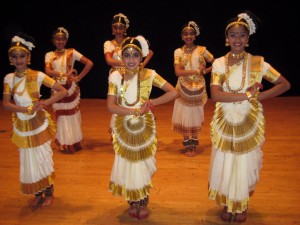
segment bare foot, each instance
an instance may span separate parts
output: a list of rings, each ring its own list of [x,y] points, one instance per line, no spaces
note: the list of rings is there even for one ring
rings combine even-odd
[[[140,206],[139,210],[138,219],[142,220],[148,218],[149,214],[148,210],[146,206]]]
[[[245,222],[247,218],[247,214],[246,211],[241,212],[243,213],[236,213],[235,215],[234,222],[236,222],[240,223]]]
[[[43,199],[42,195],[38,196],[37,196],[32,200],[30,201],[29,206],[34,209],[35,209],[42,203]]]
[[[221,219],[226,222],[231,222],[232,217],[232,213],[228,212],[227,211],[227,207],[224,207],[224,208],[220,215]]]
[[[137,204],[133,204],[133,206],[132,204],[128,210],[128,214],[130,217],[137,218],[139,217],[138,211]]]
[[[42,202],[42,207],[46,207],[51,206],[52,202],[53,202],[54,196],[52,195],[50,196],[46,196],[44,199],[43,204]]]

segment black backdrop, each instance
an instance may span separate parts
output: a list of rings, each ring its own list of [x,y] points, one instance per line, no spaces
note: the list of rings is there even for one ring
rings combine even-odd
[[[180,35],[182,25],[191,20],[195,21],[200,27],[201,34],[197,38],[196,44],[203,45],[217,58],[228,52],[228,47],[225,47],[224,31],[227,20],[245,10],[251,10],[261,19],[262,23],[256,33],[250,37],[250,45],[247,50],[251,53],[264,56],[267,61],[287,78],[293,84],[291,89],[282,96],[299,96],[300,74],[295,60],[298,58],[300,41],[297,29],[299,29],[299,9],[296,4],[285,1],[274,2],[261,0],[251,0],[187,1],[181,1],[177,4],[173,1],[137,1],[133,0],[81,1],[77,3],[73,1],[41,1],[33,0],[21,1],[15,0],[6,2],[6,7],[1,6],[0,12],[1,26],[0,73],[3,77],[14,69],[9,63],[7,52],[11,37],[17,32],[22,31],[34,37],[38,43],[32,53],[32,69],[44,71],[44,57],[45,53],[54,49],[51,40],[51,35],[55,28],[62,26],[69,30],[70,36],[67,47],[75,48],[94,62],[94,66],[88,75],[80,82],[81,94],[82,98],[106,98],[109,66],[105,62],[103,51],[103,44],[106,40],[114,38],[111,32],[111,22],[113,15],[120,12],[126,15],[130,21],[130,26],[127,32],[129,36],[142,35],[150,41],[150,47],[154,52],[154,56],[147,67],[154,69],[175,86],[177,80],[173,67],[173,51],[183,44]],[[44,97],[50,94],[49,90],[43,89],[42,93]],[[159,94],[160,90],[153,89],[153,96]],[[210,77],[206,77],[208,93]],[[2,84],[0,88],[1,94],[3,89]],[[265,84],[266,89],[271,85]],[[76,65],[76,66],[79,70],[81,65]]]

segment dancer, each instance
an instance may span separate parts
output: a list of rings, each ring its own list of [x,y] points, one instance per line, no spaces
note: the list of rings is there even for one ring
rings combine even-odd
[[[69,32],[63,27],[59,27],[53,32],[52,39],[53,43],[56,48],[56,50],[46,53],[45,58],[45,73],[53,77],[59,83],[63,85],[68,91],[68,96],[53,105],[53,109],[55,113],[57,126],[56,139],[55,141],[61,152],[71,154],[82,149],[82,142],[83,138],[81,126],[80,97],[80,90],[78,83],[86,76],[93,66],[93,62],[73,48],[66,49],[67,42],[69,38]],[[81,62],[84,66],[79,74],[74,67],[75,61]]]
[[[139,219],[146,219],[149,215],[147,205],[149,201],[150,190],[152,186],[152,176],[156,172],[155,157],[157,146],[156,128],[154,116],[151,110],[155,106],[166,103],[175,99],[178,95],[175,88],[152,69],[140,68],[141,59],[149,53],[148,42],[141,36],[127,39],[122,46],[122,58],[126,68],[121,72],[117,70],[109,75],[109,84],[107,100],[107,107],[109,111],[115,115],[112,122],[112,141],[115,154],[115,158],[110,179],[110,183],[109,188],[113,195],[119,196],[124,195],[130,206],[128,212],[130,216]],[[153,99],[149,99],[152,86],[162,89],[165,93],[158,97]]]
[[[179,98],[176,99],[174,104],[172,120],[172,130],[183,135],[183,145],[186,149],[185,156],[193,157],[199,154],[196,149],[199,144],[198,137],[201,131],[204,118],[204,107],[207,101],[206,85],[204,75],[210,73],[211,67],[206,67],[206,63],[212,63],[214,59],[213,55],[207,50],[205,46],[199,46],[194,44],[196,37],[200,34],[200,30],[197,24],[193,21],[190,21],[182,27],[181,37],[184,42],[184,45],[174,51],[174,65],[175,73],[178,78],[176,87],[179,92]]]
[[[216,102],[214,113],[211,123],[211,136],[212,146],[211,161],[209,181],[209,198],[215,201],[224,208],[220,215],[222,220],[227,221],[242,222],[246,221],[250,198],[254,191],[256,186],[259,181],[259,175],[262,165],[262,147],[265,140],[265,121],[261,101],[280,95],[290,88],[289,82],[277,71],[260,56],[252,55],[244,50],[248,45],[250,36],[256,32],[259,20],[253,13],[246,11],[231,19],[225,28],[226,46],[230,46],[230,50],[226,55],[214,60],[211,78],[211,96],[213,101]],[[272,88],[262,91],[262,78],[273,84]]]
[[[29,68],[31,57],[31,52],[35,45],[35,41],[33,37],[23,33],[19,33],[12,38],[10,47],[8,51],[9,58],[11,65],[15,66],[15,71],[6,75],[4,79],[3,105],[5,109],[12,112],[13,127],[12,136],[12,141],[18,148],[20,156],[20,173],[21,193],[28,195],[32,194],[36,195],[29,205],[34,209],[40,206],[50,206],[53,200],[54,182],[54,169],[52,155],[51,141],[55,132],[55,124],[52,120],[50,114],[46,111],[46,107],[58,101],[67,95],[67,90],[59,84],[42,72],[34,70]],[[57,92],[48,99],[40,99],[40,92],[42,84],[43,85]]]

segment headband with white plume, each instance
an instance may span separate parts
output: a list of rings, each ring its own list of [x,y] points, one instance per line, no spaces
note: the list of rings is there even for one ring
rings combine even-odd
[[[249,32],[250,35],[254,34],[256,31],[256,27],[253,21],[249,16],[247,13],[242,13],[238,15],[238,17],[243,19],[247,22],[248,26]]]
[[[149,45],[147,41],[143,36],[139,35],[134,39],[137,39],[139,42],[141,46],[142,50],[142,56],[145,57],[149,54]]]
[[[16,42],[17,44],[19,42],[26,46],[30,51],[35,47],[33,43],[25,40],[25,39],[22,38],[18,36],[14,36],[12,39],[12,42]]]
[[[59,27],[56,29],[60,31],[56,34],[59,34],[63,33],[68,40],[69,38],[69,32],[63,27]]]
[[[197,37],[200,33],[200,31],[198,25],[193,21],[189,21],[186,27],[183,28],[182,33],[185,29],[192,28],[195,32]]]
[[[114,19],[116,17],[120,17],[124,19],[125,23],[125,26],[127,30],[129,26],[129,21],[127,17],[128,16],[123,15],[125,14],[120,13],[116,15],[115,14]]]

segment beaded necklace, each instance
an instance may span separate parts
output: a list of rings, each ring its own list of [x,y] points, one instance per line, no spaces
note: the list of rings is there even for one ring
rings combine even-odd
[[[189,51],[190,51],[194,50],[196,46],[194,45],[190,47],[190,48],[184,45],[183,48],[184,52]]]
[[[232,89],[231,88],[229,82],[229,69],[228,60],[230,52],[225,57],[225,62],[226,72],[225,70],[226,76],[226,82],[225,82],[227,89],[228,87],[229,92],[236,93],[240,92],[244,87],[245,86],[246,76],[246,70],[248,58],[248,54],[246,52],[244,55],[242,70],[242,80],[241,84],[239,88],[234,90]]]
[[[55,52],[60,53],[61,53],[65,51],[65,48],[58,50],[56,48]]]
[[[139,67],[133,70],[128,70],[126,69],[124,74],[122,74],[122,77],[120,91],[120,96],[122,100],[125,104],[127,106],[133,106],[140,101],[140,82],[139,71]],[[131,81],[135,75],[136,73],[137,75],[137,95],[136,100],[132,103],[128,103],[127,99],[125,98],[125,94],[128,87]],[[124,83],[124,78],[126,74],[129,75],[133,75],[130,80],[129,79],[125,86]]]
[[[185,67],[188,63],[189,61],[190,65],[190,68],[193,69],[192,58],[193,50],[194,50],[196,46],[191,47],[193,48],[188,48],[185,46],[183,46],[182,51],[182,66]]]

